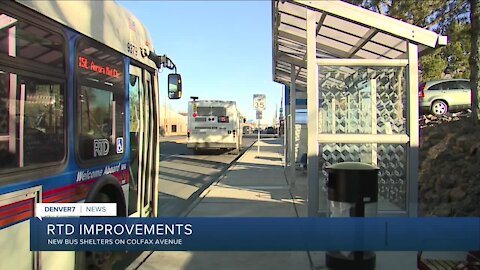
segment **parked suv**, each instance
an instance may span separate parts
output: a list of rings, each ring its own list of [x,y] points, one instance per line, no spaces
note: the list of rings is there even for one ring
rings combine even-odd
[[[471,98],[470,81],[463,79],[449,79],[447,80],[438,80],[420,84],[419,91],[419,99],[420,107],[422,112],[429,112],[435,115],[442,115],[448,112],[454,112],[464,110],[470,108]]]

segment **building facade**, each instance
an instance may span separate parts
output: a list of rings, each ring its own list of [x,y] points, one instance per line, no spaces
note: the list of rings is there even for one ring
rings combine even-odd
[[[187,118],[186,113],[179,113],[174,111],[167,107],[162,106],[160,117],[160,123],[161,127],[160,128],[161,136],[186,135],[187,131]]]

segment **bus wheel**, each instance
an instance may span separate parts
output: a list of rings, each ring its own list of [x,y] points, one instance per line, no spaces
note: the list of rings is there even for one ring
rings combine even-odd
[[[121,259],[124,253],[125,252],[117,252],[107,251],[103,252],[99,251],[85,251],[83,255],[84,261],[84,265],[83,269],[94,270],[103,270],[112,269],[114,263]],[[100,191],[94,198],[93,202],[100,203],[107,203],[112,202],[111,198],[106,194]]]
[[[115,257],[113,252],[106,252],[90,251],[86,251],[85,254],[86,265],[86,269],[92,270],[111,269],[114,262],[113,258]]]

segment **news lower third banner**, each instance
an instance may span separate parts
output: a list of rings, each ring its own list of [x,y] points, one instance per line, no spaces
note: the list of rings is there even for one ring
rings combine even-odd
[[[32,218],[30,224],[31,251],[108,251],[123,250],[137,251],[154,250],[165,251],[169,250],[184,251],[289,251],[320,250],[325,251],[334,250],[409,251],[421,250],[428,251],[457,251],[480,250],[480,218],[192,218],[133,218],[101,217],[83,218]]]

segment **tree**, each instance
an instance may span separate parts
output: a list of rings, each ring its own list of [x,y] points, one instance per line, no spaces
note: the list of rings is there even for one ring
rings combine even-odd
[[[422,70],[421,77],[421,81],[428,81],[438,79],[442,75],[443,75],[448,65],[448,60],[443,56],[445,53],[445,49],[441,48],[433,53],[425,56],[421,57],[421,66]]]
[[[449,75],[454,78],[467,78],[470,76],[469,61],[469,57],[471,49],[471,40],[470,31],[471,27],[467,22],[457,21],[453,21],[448,28],[447,33],[446,33],[449,39],[449,41],[443,53],[442,58],[448,60],[448,65],[444,68],[445,73]]]
[[[433,30],[440,31],[454,18],[456,18],[458,13],[465,9],[466,0],[422,0],[420,5],[417,0],[345,0],[348,2],[379,13],[425,28]]]
[[[441,78],[445,77],[446,73],[453,77],[458,77],[465,78],[469,76],[468,62],[468,55],[470,43],[467,24],[459,14],[464,14],[467,7],[467,0],[423,0],[420,5],[417,0],[346,0],[349,2],[370,10],[434,31],[441,34],[448,35],[449,39],[449,44],[444,48],[437,49],[433,54],[422,56],[419,60],[419,69],[422,71],[420,80],[424,81]]]
[[[480,110],[478,100],[480,88],[479,75],[479,58],[480,42],[479,38],[480,32],[480,0],[469,0],[470,8],[471,35],[471,51],[469,59],[470,69],[470,80],[472,92],[471,104],[472,110],[472,120],[475,125],[478,125],[479,121],[479,114]]]

